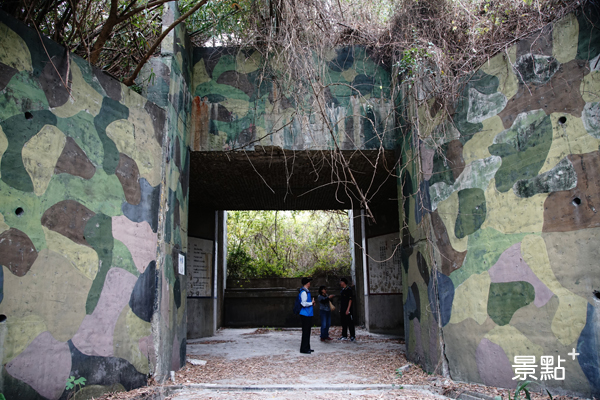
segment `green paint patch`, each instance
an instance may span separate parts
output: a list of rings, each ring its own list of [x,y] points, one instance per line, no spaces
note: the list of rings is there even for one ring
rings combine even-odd
[[[102,291],[107,274],[111,267],[113,259],[114,239],[112,235],[112,220],[109,216],[99,213],[92,217],[87,223],[84,230],[86,240],[97,253],[99,258],[99,269],[90,289],[86,303],[86,314],[92,314],[99,300],[100,295]]]
[[[33,79],[29,71],[22,71],[16,73],[12,78],[4,90],[0,93],[0,120],[4,121],[16,115],[21,115],[26,111],[47,110],[49,106],[45,94],[37,80]]]
[[[520,197],[527,198],[542,193],[549,193],[558,191],[569,190],[575,188],[577,184],[577,174],[572,164],[569,159],[564,158],[552,169],[529,180],[521,180],[516,182],[513,188],[515,194]]]
[[[532,233],[510,234],[504,234],[492,228],[485,229],[480,229],[471,235],[469,237],[466,256],[462,267],[451,273],[450,277],[455,287],[456,288],[474,274],[478,274],[488,270],[495,264],[503,252],[514,244],[520,242],[526,236]]]
[[[102,213],[111,216],[122,215],[121,205],[125,200],[123,189],[116,175],[108,175],[102,170],[97,170],[92,178],[87,180],[68,174],[62,174],[54,175],[51,180],[46,191],[42,197],[43,204],[47,205],[47,208],[63,200],[75,200],[96,213]]]
[[[500,326],[507,325],[510,321],[514,313],[519,309],[526,306],[534,301],[535,297],[535,289],[530,283],[521,281],[516,282],[494,283],[490,284],[488,299],[488,314],[493,321]]]
[[[232,55],[222,54],[218,62],[215,66],[212,72],[212,78],[215,82],[219,78],[221,74],[227,71],[236,71],[236,57]]]
[[[175,282],[176,277],[175,276],[172,257],[170,255],[166,255],[164,259],[164,274],[168,283],[168,285],[173,285]]]
[[[94,76],[91,65],[83,59],[79,57],[71,57],[72,62],[75,62],[80,69],[83,77],[84,81],[100,94],[103,96],[107,96],[107,94],[103,87],[100,85],[98,81]]]
[[[600,12],[592,7],[589,7],[591,13],[580,13],[577,17],[579,25],[579,30],[577,54],[576,59],[583,60],[589,60],[593,59],[600,54],[600,27],[592,21],[598,21]]]
[[[0,123],[4,133],[8,141],[8,146],[0,162],[1,175],[1,179],[10,186],[24,192],[32,192],[34,188],[33,183],[23,163],[22,154],[23,146],[34,136],[41,130],[44,125],[56,125],[57,120],[55,115],[49,111],[43,110],[41,111],[34,111],[18,114]]]
[[[136,276],[141,275],[136,267],[131,254],[128,248],[119,240],[114,239],[114,245],[112,255],[112,263],[111,267],[115,267],[123,269],[131,273]]]
[[[436,183],[441,182],[445,183],[448,185],[453,185],[455,181],[451,168],[449,167],[447,158],[445,156],[448,150],[448,142],[442,145],[440,150],[434,153],[432,175],[429,181],[430,186]]]
[[[241,90],[229,85],[221,84],[217,83],[214,79],[197,86],[194,95],[202,98],[206,96],[215,95],[222,96],[227,99],[236,99],[248,101],[250,100],[249,96]]]
[[[483,190],[476,188],[465,189],[458,192],[459,206],[459,210],[455,225],[455,236],[460,239],[472,234],[478,230],[486,219],[486,203],[485,194]]]
[[[4,221],[9,227],[17,229],[25,233],[30,239],[38,252],[47,247],[44,232],[40,223],[40,218],[45,210],[41,200],[32,192],[25,192],[19,191],[9,186],[4,182],[0,180],[0,213],[3,215]],[[19,208],[23,209],[23,213],[19,215],[15,212]]]
[[[491,154],[502,157],[502,163],[495,176],[496,187],[501,192],[506,192],[519,180],[532,178],[536,176],[543,165],[550,149],[552,142],[552,122],[542,109],[527,113],[519,114],[510,129],[503,131],[496,136],[492,145],[488,148]]]
[[[128,107],[108,97],[104,97],[101,109],[99,113],[94,119],[94,125],[98,133],[99,138],[103,145],[104,152],[103,167],[107,174],[114,175],[119,161],[120,155],[115,143],[110,139],[106,133],[106,127],[115,121],[122,119],[127,119],[129,115],[129,111]]]

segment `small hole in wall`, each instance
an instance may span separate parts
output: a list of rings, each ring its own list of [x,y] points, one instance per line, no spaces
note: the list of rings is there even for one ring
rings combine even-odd
[[[25,114],[24,115],[27,120],[33,119],[33,114],[29,112],[25,112]]]
[[[595,299],[595,300],[600,301],[600,291],[596,290],[593,291],[593,292]]]
[[[575,197],[572,201],[573,205],[578,206],[581,204],[581,199],[579,197]]]
[[[559,124],[562,125],[566,123],[567,119],[565,116],[563,116],[559,118],[558,121]]]
[[[7,318],[6,315],[2,314],[0,314],[0,323],[6,321]]]
[[[15,214],[18,216],[22,216],[24,213],[24,212],[23,208],[19,207],[15,210]]]

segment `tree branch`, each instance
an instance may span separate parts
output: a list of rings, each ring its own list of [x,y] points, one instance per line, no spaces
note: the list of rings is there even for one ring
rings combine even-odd
[[[202,0],[187,12],[181,16],[176,20],[166,29],[162,33],[138,64],[136,68],[130,77],[126,78],[123,82],[126,86],[130,86],[134,84],[135,79],[141,70],[143,66],[152,55],[167,35],[178,25],[185,20],[192,14],[209,1],[207,0]]]

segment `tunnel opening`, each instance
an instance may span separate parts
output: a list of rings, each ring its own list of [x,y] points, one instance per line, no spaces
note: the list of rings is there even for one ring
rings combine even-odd
[[[402,299],[399,220],[396,169],[398,158],[394,151],[370,150],[342,152],[345,165],[336,162],[334,152],[320,151],[295,151],[257,146],[254,151],[216,152],[190,152],[188,243],[187,266],[188,284],[187,313],[188,339],[210,336],[220,327],[233,326],[300,326],[292,310],[300,278],[280,277],[261,283],[251,280],[227,280],[227,217],[231,212],[272,210],[282,212],[317,210],[334,210],[348,213],[349,229],[349,244],[352,266],[349,278],[354,286],[357,297],[358,324],[374,332],[403,334]],[[266,313],[252,313],[247,310],[264,310],[264,296],[268,291],[270,296],[267,301],[276,306],[279,322],[263,319]],[[328,276],[312,286],[317,289],[322,284],[335,291],[339,288],[338,276]],[[193,266],[194,258],[202,264],[203,277],[199,268]]]

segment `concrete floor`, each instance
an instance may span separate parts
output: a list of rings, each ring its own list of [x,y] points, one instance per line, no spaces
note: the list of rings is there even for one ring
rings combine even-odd
[[[200,359],[209,363],[204,366],[187,366],[185,370],[177,373],[175,381],[176,385],[171,387],[170,394],[174,400],[217,399],[345,399],[350,398],[373,399],[419,398],[424,399],[439,399],[443,397],[423,386],[393,384],[389,378],[381,383],[381,368],[373,364],[391,354],[396,354],[395,362],[405,362],[404,358],[396,358],[404,352],[404,346],[397,337],[371,333],[358,328],[355,342],[333,340],[325,342],[320,341],[317,329],[313,329],[310,347],[316,351],[310,355],[299,353],[301,334],[299,329],[272,330],[260,329],[258,335],[256,329],[220,329],[215,336],[188,341],[187,348],[188,359]],[[236,368],[235,373],[227,374],[222,372],[207,376],[205,371],[211,366],[211,359],[213,367],[218,362],[220,368]],[[391,367],[387,363],[387,376],[401,365]],[[332,328],[330,335],[339,335],[339,328]],[[256,370],[253,375],[250,370]]]
[[[319,331],[314,327],[311,339],[311,348],[316,351],[311,355],[299,353],[301,334],[300,329],[288,329],[278,330],[274,328],[266,333],[254,334],[256,328],[249,329],[221,329],[213,337],[191,340],[187,341],[187,355],[201,355],[225,357],[230,360],[259,356],[270,356],[287,355],[296,357],[315,357],[322,354],[329,355],[353,354],[363,351],[385,350],[392,352],[404,352],[404,345],[399,343],[391,343],[383,340],[390,339],[400,339],[400,337],[388,335],[370,333],[359,328],[357,330],[357,338],[356,342],[338,341],[336,337],[330,336],[335,340],[323,342],[314,333]],[[332,328],[330,333],[336,333],[340,328]],[[377,338],[383,341],[378,343]]]

